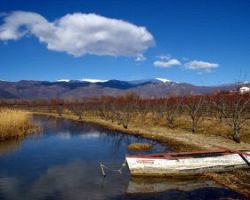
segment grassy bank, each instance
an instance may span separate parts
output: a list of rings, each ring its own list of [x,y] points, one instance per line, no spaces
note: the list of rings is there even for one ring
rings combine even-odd
[[[18,110],[8,109],[0,109],[0,141],[1,141],[18,138],[22,137],[33,132],[37,129],[37,127],[31,123],[30,116],[31,115],[27,112]]]
[[[223,135],[215,134],[209,134],[202,131],[194,134],[190,130],[183,128],[178,128],[172,129],[167,127],[160,123],[157,124],[153,123],[146,123],[142,124],[138,121],[135,120],[131,121],[128,128],[124,128],[124,127],[112,121],[103,119],[99,117],[87,114],[79,121],[79,117],[69,112],[65,112],[60,117],[57,113],[39,112],[33,112],[34,114],[38,114],[60,118],[64,118],[76,121],[94,123],[111,130],[118,131],[128,134],[136,135],[141,136],[145,138],[153,139],[171,146],[177,151],[203,150],[216,149],[220,146],[227,148],[239,149],[242,148],[246,149],[250,149],[250,143],[246,142],[237,143]],[[214,127],[211,127],[208,129],[212,129]],[[215,127],[215,129],[219,127]],[[209,131],[212,132],[212,130]]]

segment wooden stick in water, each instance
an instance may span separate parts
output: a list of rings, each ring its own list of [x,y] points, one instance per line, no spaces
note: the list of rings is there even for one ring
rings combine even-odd
[[[104,164],[100,163],[100,166],[103,177],[106,177],[105,171],[103,167],[103,165]]]

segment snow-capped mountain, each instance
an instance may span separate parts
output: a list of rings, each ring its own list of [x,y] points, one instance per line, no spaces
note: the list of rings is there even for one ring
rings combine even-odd
[[[60,79],[55,82],[70,82],[70,80],[68,79]]]
[[[131,81],[111,80],[89,79],[84,79],[78,80],[60,79],[54,82],[44,81],[37,81],[25,80],[14,82],[0,81],[0,99],[33,99],[40,98],[38,99],[49,98],[64,98],[66,99],[90,97],[111,96],[115,96],[122,95],[129,92],[134,92],[145,98],[160,97],[171,95],[180,95],[201,94],[205,94],[217,91],[229,91],[233,90],[237,91],[241,86],[245,86],[249,87],[250,85],[242,83],[242,84],[237,83],[218,86],[196,86],[191,84],[185,83],[180,83],[174,82],[164,78],[159,78],[140,80]]]
[[[160,81],[164,83],[172,82],[170,80],[162,78],[155,78],[155,79]]]
[[[83,81],[93,83],[103,82],[107,82],[108,80],[92,79],[88,78],[83,78],[85,79],[80,79],[80,81]]]

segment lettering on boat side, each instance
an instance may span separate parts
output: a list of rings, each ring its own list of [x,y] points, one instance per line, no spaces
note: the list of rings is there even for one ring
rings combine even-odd
[[[154,164],[154,160],[137,160],[135,161],[139,164]]]

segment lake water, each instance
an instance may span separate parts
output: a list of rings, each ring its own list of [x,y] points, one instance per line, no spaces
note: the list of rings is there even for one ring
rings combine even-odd
[[[227,198],[236,199],[245,199],[242,195],[216,184],[212,181],[195,178],[176,180],[168,178],[157,179],[153,178],[131,178],[128,170],[125,166],[121,174],[117,172],[106,171],[107,176],[103,179],[99,164],[101,162],[113,169],[120,168],[124,160],[125,154],[135,153],[127,150],[127,145],[134,142],[145,142],[154,144],[152,150],[143,153],[153,153],[167,151],[171,151],[168,147],[153,141],[106,130],[98,126],[91,124],[83,124],[66,120],[58,120],[53,118],[39,117],[35,117],[34,121],[42,127],[41,134],[34,136],[30,136],[18,141],[12,141],[0,143],[0,199],[26,200],[59,199],[67,200],[94,199],[172,199],[193,199],[223,199]]]

